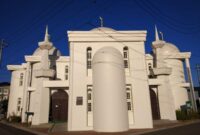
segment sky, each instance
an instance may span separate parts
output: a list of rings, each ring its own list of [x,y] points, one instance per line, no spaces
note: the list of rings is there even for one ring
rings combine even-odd
[[[109,27],[116,30],[147,30],[147,40],[145,44],[146,53],[151,52],[151,44],[155,37],[154,30],[154,26],[157,25],[159,31],[163,33],[164,40],[174,44],[183,52],[191,52],[192,56],[190,61],[194,84],[197,86],[198,84],[195,66],[200,63],[200,0],[0,0],[0,39],[4,39],[8,45],[3,49],[2,60],[0,70],[0,82],[10,81],[11,73],[6,69],[6,65],[10,64],[15,65],[23,63],[25,55],[32,55],[34,51],[38,46],[38,42],[43,40],[46,24],[49,28],[49,34],[51,35],[51,39],[55,46],[61,51],[62,55],[69,55],[67,33],[68,30],[73,31],[87,31],[100,26],[99,15],[103,18],[105,27]]]

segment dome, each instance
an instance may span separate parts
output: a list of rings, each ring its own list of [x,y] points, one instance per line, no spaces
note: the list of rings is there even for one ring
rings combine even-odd
[[[160,49],[160,53],[166,55],[173,54],[174,53],[178,53],[181,51],[173,44],[169,43],[165,43],[163,47]]]
[[[59,50],[57,48],[53,47],[49,50],[49,55],[57,56],[61,56],[61,54]],[[38,48],[34,51],[33,55],[36,56],[41,56],[42,54],[42,49]]]
[[[105,31],[116,31],[114,29],[106,27],[97,27],[99,28],[95,28],[90,31],[102,31],[100,30]]]
[[[114,63],[119,65],[123,67],[124,66],[123,63],[123,58],[121,53],[116,49],[112,47],[104,47],[102,48],[96,52],[94,56],[93,57],[93,61],[92,59],[93,64],[104,63],[113,63],[114,60]]]

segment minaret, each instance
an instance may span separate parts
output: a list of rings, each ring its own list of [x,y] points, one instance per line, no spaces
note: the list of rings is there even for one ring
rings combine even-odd
[[[158,77],[157,78],[158,80],[162,80],[162,84],[157,86],[158,92],[158,97],[159,103],[160,115],[161,119],[177,120],[176,119],[175,110],[171,88],[169,82],[169,75],[171,74],[172,70],[172,69],[166,66],[165,63],[163,54],[159,52],[161,52],[161,48],[165,45],[165,41],[159,39],[159,36],[158,31],[156,25],[155,28],[155,40],[152,44],[152,46],[154,54],[154,62],[155,64],[153,70],[154,75]]]
[[[153,41],[152,46],[154,54],[155,60],[154,64],[155,62],[155,66],[153,66],[157,68],[160,67],[165,63],[161,64],[162,63],[159,64],[160,61],[161,63],[163,61],[159,54],[160,47],[161,48],[164,46],[165,42],[165,41],[159,39],[159,36],[158,31],[156,25],[155,26],[155,41]]]
[[[46,26],[45,36],[44,37],[44,41],[40,42],[39,43],[40,50],[41,48],[42,50],[45,49],[49,50],[53,47],[53,43],[50,41],[50,35],[48,33],[48,26]]]
[[[37,95],[37,99],[34,100],[34,103],[37,104],[37,108],[34,111],[34,116],[32,120],[32,124],[33,122],[35,126],[41,123],[48,123],[49,117],[49,107],[50,101],[49,97],[50,97],[50,89],[43,86],[43,82],[48,81],[55,76],[55,71],[52,69],[50,69],[50,65],[49,52],[51,48],[52,50],[53,44],[50,40],[50,37],[48,33],[48,27],[46,27],[44,39],[44,41],[39,42],[39,47],[41,50],[40,55],[41,59],[40,62],[36,63],[33,68],[36,68],[34,74],[35,78],[36,76],[35,83],[36,81],[34,88],[35,86],[35,94]]]
[[[160,40],[159,37],[156,25],[155,26],[155,41],[159,41]]]

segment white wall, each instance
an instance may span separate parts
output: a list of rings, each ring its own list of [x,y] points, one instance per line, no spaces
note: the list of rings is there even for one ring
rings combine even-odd
[[[184,73],[183,62],[181,60],[175,59],[170,59],[166,60],[166,62],[167,66],[172,68],[172,72],[169,76],[170,84],[172,91],[172,92],[174,99],[175,109],[177,110],[181,108],[179,107],[186,104],[186,101],[190,100],[188,99],[187,88],[181,87],[180,85],[181,83],[185,83],[186,82],[185,79]]]
[[[119,50],[123,55],[123,46],[129,46],[130,68],[130,76],[127,76],[126,83],[132,85],[133,90],[132,94],[133,98],[134,114],[134,124],[129,126],[132,128],[152,128],[152,120],[150,102],[148,83],[145,57],[144,46],[143,42],[122,42],[124,43],[118,42],[77,42],[70,44],[70,68],[71,72],[70,79],[70,103],[71,105],[69,110],[72,109],[69,113],[69,130],[85,130],[92,129],[92,127],[87,127],[87,104],[86,93],[88,84],[92,84],[91,76],[87,76],[86,59],[86,47],[92,47],[92,55],[94,55],[98,49],[107,46],[111,46]],[[83,97],[83,106],[76,106],[76,97],[79,96]]]
[[[24,84],[25,80],[25,70],[14,70],[13,72],[12,70],[11,78],[10,93],[9,98],[8,109],[8,113],[7,115],[8,117],[13,115],[14,114],[18,116],[22,115],[20,113],[20,112],[17,112],[17,106],[18,98],[21,98],[21,107],[22,109],[23,97]],[[21,86],[19,85],[20,79],[20,74],[22,73],[24,74],[23,81],[23,85]],[[21,109],[19,110],[21,111]]]

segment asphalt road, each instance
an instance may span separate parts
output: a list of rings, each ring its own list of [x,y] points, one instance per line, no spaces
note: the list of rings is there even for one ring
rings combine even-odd
[[[7,126],[3,124],[0,123],[0,135],[36,135],[32,133],[31,133],[18,129],[17,129],[13,127]]]
[[[200,135],[200,122],[192,124],[179,127],[168,129],[155,132],[143,134],[141,135]]]
[[[200,135],[200,122],[196,123],[195,123],[188,125],[182,126],[169,129],[163,130],[158,131],[144,134],[141,135]],[[0,123],[0,135],[37,135],[32,133],[31,133],[18,129],[17,129],[13,127],[8,126]],[[133,134],[131,133],[127,133],[130,135],[134,135],[134,132]]]

